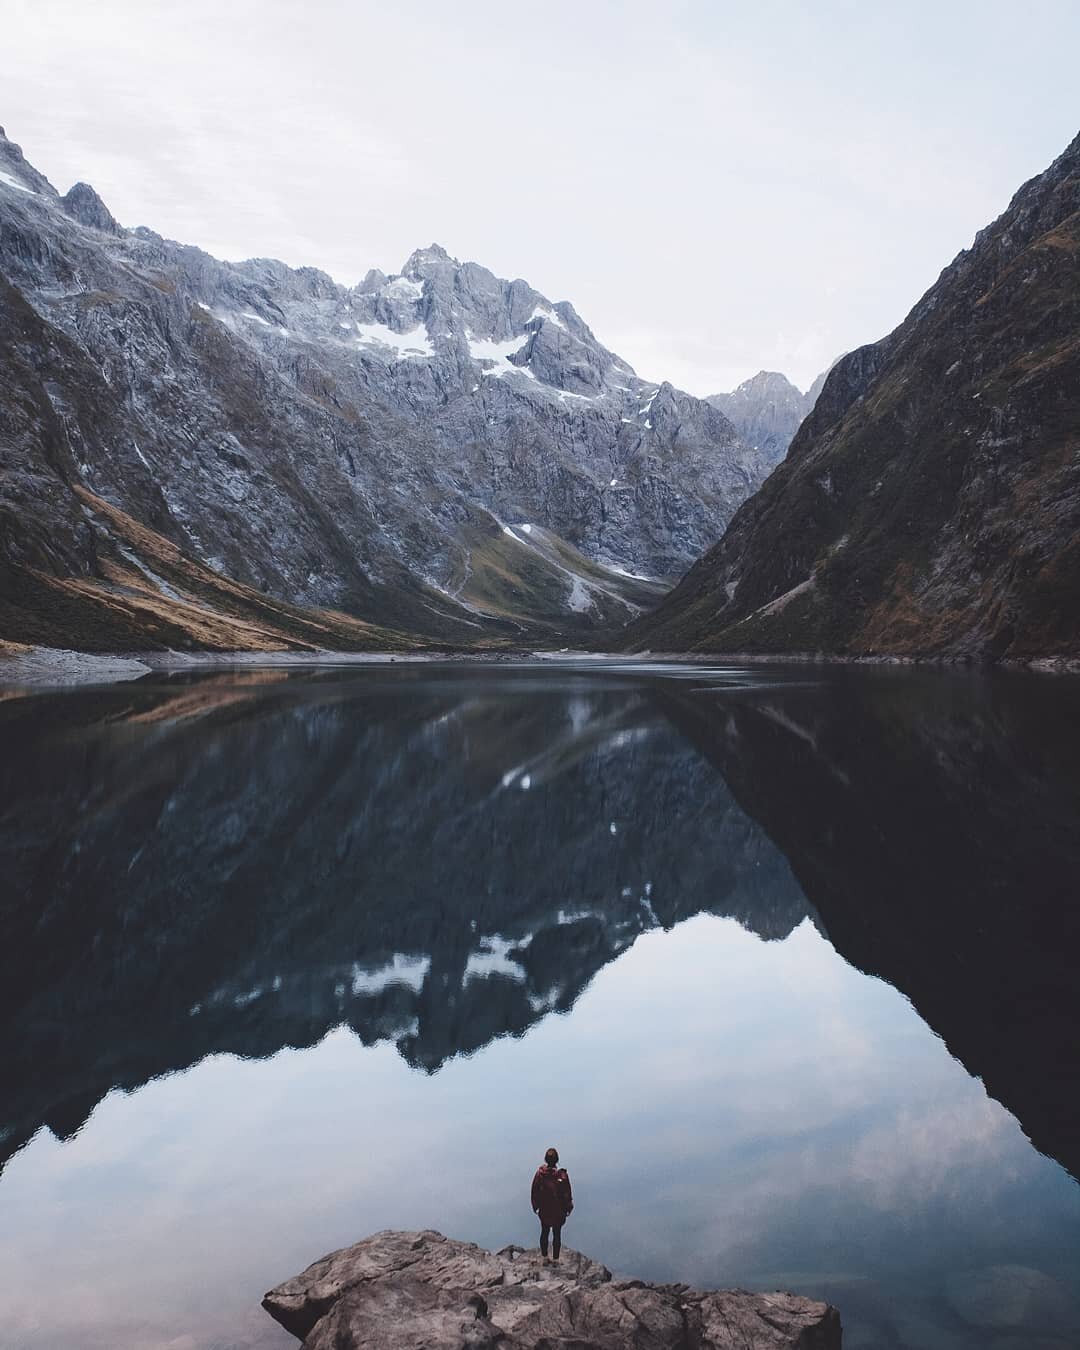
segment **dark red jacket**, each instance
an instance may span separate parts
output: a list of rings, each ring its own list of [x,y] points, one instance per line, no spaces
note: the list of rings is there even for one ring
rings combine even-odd
[[[574,1207],[569,1177],[565,1169],[549,1167],[545,1164],[539,1168],[533,1179],[531,1190],[531,1206],[539,1215],[541,1223],[548,1227],[562,1225]]]

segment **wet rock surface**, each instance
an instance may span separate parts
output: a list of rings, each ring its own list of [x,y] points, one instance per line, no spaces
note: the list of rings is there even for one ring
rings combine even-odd
[[[262,1305],[279,1323],[303,1341],[306,1350],[420,1350],[462,1350],[466,1347],[500,1347],[504,1350],[539,1350],[543,1347],[583,1350],[675,1350],[840,1350],[840,1314],[824,1303],[785,1293],[703,1292],[681,1285],[658,1285],[614,1278],[607,1267],[565,1247],[560,1263],[545,1267],[537,1251],[510,1245],[495,1253],[433,1232],[386,1231],[323,1258],[266,1294]]]

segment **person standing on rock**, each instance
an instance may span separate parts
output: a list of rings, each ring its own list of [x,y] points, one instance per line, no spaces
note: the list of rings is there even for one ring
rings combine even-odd
[[[548,1148],[543,1163],[534,1176],[531,1189],[531,1204],[540,1221],[541,1226],[540,1249],[544,1264],[548,1264],[549,1234],[552,1238],[551,1259],[555,1264],[559,1261],[561,1246],[561,1229],[566,1219],[573,1210],[573,1200],[569,1177],[566,1170],[558,1166],[559,1156],[556,1148]]]

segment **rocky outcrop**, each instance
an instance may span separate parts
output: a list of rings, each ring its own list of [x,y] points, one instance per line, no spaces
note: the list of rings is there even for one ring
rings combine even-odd
[[[805,394],[780,373],[762,370],[732,391],[709,396],[706,401],[728,417],[744,441],[764,455],[772,467],[783,459],[798,428],[814,406],[826,378],[825,374],[819,375]]]
[[[560,1265],[543,1266],[538,1252],[511,1245],[495,1253],[433,1232],[386,1231],[327,1256],[265,1295],[263,1307],[310,1350],[479,1350],[482,1346],[508,1350],[628,1350],[841,1350],[840,1314],[827,1304],[785,1293],[701,1292],[682,1285],[655,1285],[639,1280],[618,1280],[601,1264],[564,1247]]]
[[[655,650],[822,651],[847,655],[901,654],[988,660],[1080,655],[1080,142],[1078,137],[1054,164],[1019,190],[1006,212],[955,259],[895,333],[842,359],[828,376],[813,413],[801,424],[786,459],[666,601],[630,629],[629,644]]]
[[[205,646],[175,598],[235,617],[229,601],[163,578],[154,557],[172,548],[190,562],[269,600],[458,643],[612,630],[651,606],[765,478],[768,458],[744,444],[723,412],[666,384],[646,381],[600,343],[573,307],[433,246],[414,252],[395,276],[373,271],[351,289],[318,271],[261,259],[229,264],[143,228],[122,230],[91,186],[77,183],[64,197],[0,134],[0,378],[8,394],[0,411],[0,600],[0,633],[13,639],[69,646],[74,618],[82,647]],[[148,552],[79,498],[87,492],[153,534]],[[136,591],[149,588],[177,634],[158,632]],[[356,634],[324,645],[366,645]],[[233,633],[231,646],[259,645]]]
[[[70,216],[84,225],[114,235],[122,234],[120,226],[97,193],[89,184],[78,182],[61,199],[64,208]]]

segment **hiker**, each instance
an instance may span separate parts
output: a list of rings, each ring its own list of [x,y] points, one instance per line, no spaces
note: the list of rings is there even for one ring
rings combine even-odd
[[[549,1233],[552,1237],[551,1259],[555,1264],[559,1261],[561,1246],[561,1231],[563,1224],[573,1209],[573,1202],[570,1181],[566,1170],[558,1167],[559,1156],[556,1148],[548,1148],[544,1156],[544,1163],[537,1171],[533,1179],[531,1190],[531,1204],[540,1221],[541,1226],[540,1249],[544,1265],[548,1264]]]

